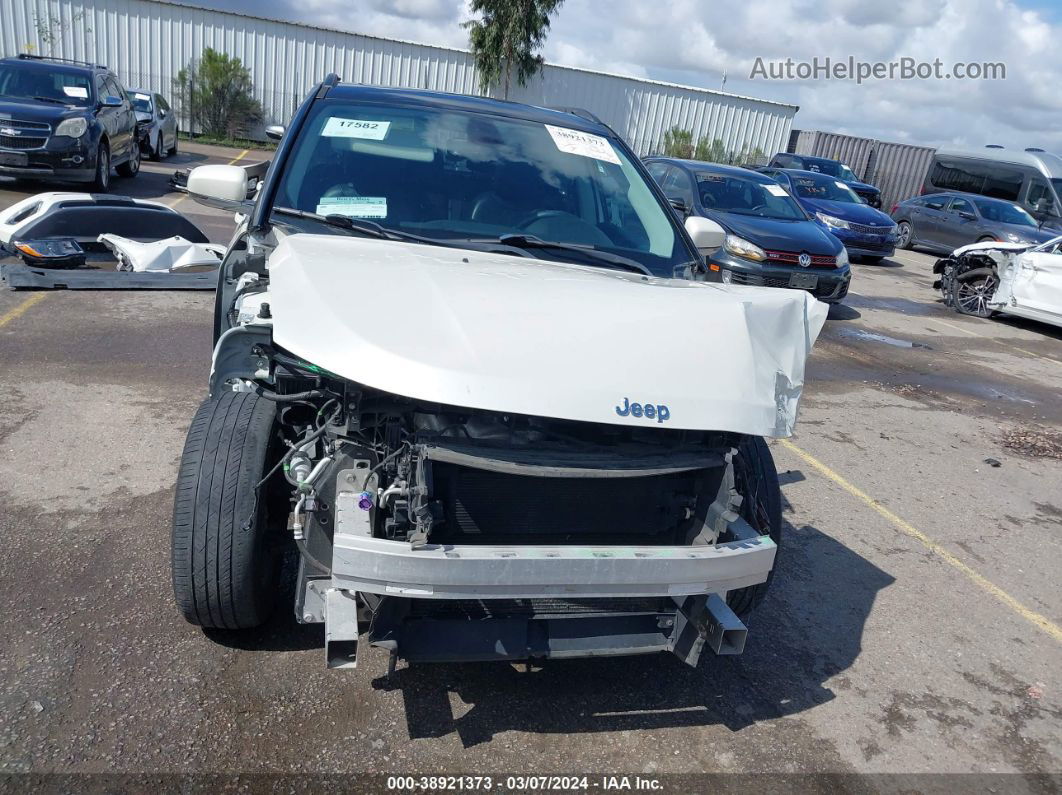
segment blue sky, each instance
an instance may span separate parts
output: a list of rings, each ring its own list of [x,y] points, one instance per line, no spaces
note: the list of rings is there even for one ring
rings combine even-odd
[[[543,54],[552,62],[718,89],[725,69],[728,91],[799,104],[795,127],[827,130],[930,145],[1000,143],[1009,147],[1039,146],[1062,153],[1062,94],[1057,90],[1062,68],[1062,0],[875,0],[795,0],[791,3],[762,0],[673,0],[665,6],[638,0],[609,0],[606,24],[600,0],[565,0],[553,23]],[[469,16],[463,0],[289,0],[268,4],[270,17],[383,36],[461,47],[467,46],[467,33],[459,24]],[[842,60],[852,56],[859,60],[888,62],[907,55],[921,61],[941,60],[948,71],[955,62],[1004,62],[1007,75],[1005,80],[881,80],[857,85],[854,81],[820,80],[769,81],[748,79],[756,59],[808,61],[815,57]],[[250,0],[193,0],[193,4],[254,14],[264,6]]]

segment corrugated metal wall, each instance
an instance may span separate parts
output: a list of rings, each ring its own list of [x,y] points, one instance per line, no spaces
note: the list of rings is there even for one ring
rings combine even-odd
[[[863,180],[881,189],[883,210],[887,211],[897,202],[918,194],[932,159],[935,148],[897,143],[820,131],[793,130],[787,151],[843,161]]]
[[[329,30],[152,0],[0,0],[0,54],[9,55],[27,51],[107,63],[129,87],[144,88],[172,96],[172,79],[207,46],[235,56],[247,64],[266,114],[265,124],[285,122],[312,85],[333,70],[347,81],[465,93],[479,93],[474,61],[468,52]],[[549,65],[529,86],[510,90],[511,99],[540,105],[582,107],[592,111],[622,135],[640,155],[659,150],[664,132],[676,125],[692,131],[695,138],[721,139],[728,149],[747,151],[757,147],[769,154],[784,148],[798,107],[711,91]],[[39,30],[50,19],[66,20],[61,36],[50,47]]]

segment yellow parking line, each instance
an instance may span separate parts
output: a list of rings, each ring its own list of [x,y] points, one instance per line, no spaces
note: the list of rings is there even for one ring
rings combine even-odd
[[[19,304],[2,315],[0,315],[0,328],[21,316],[33,306],[43,300],[50,294],[39,292],[29,296]]]
[[[240,160],[249,153],[250,149],[244,149],[234,158],[227,163],[230,165],[234,164]]]
[[[861,501],[905,534],[916,540],[927,549],[1019,615],[1058,641],[1062,643],[1062,628],[1041,614],[1031,609],[960,560],[941,545],[858,488],[820,461],[790,441],[782,438],[780,444],[844,490]]]
[[[926,322],[933,323],[979,338],[988,340],[1006,348],[1037,358],[1043,359],[1062,366],[1062,361],[1058,360],[1046,355],[1036,353],[989,336],[980,334],[939,319],[933,318]]]

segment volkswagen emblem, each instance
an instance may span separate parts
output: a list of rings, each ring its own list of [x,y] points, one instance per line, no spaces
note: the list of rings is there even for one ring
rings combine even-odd
[[[801,253],[798,258],[798,263],[801,267],[808,268],[811,264],[811,256],[807,253]]]

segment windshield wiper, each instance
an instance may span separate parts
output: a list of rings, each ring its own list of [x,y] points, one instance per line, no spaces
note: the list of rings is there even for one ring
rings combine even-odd
[[[379,239],[418,243],[443,247],[498,252],[527,257],[534,256],[519,248],[502,244],[497,241],[484,241],[450,240],[417,235],[388,228],[371,220],[352,218],[348,216],[337,214],[322,215],[306,211],[283,207],[274,207],[273,211],[279,214],[311,219],[335,227]]]
[[[62,100],[51,97],[41,96],[34,96],[33,99],[38,101],[49,102],[64,105],[69,104]]]
[[[533,235],[512,233],[502,235],[493,240],[469,240],[470,243],[499,243],[505,246],[520,249],[547,249],[578,254],[591,260],[588,264],[633,272],[643,275],[652,276],[652,272],[642,264],[632,259],[600,250],[590,246],[565,243],[557,241],[547,241]]]

